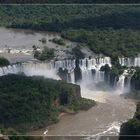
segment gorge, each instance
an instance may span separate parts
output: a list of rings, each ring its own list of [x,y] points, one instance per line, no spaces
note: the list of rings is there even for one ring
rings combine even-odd
[[[48,4],[27,5],[29,4],[7,5],[5,4],[0,6],[0,140],[2,134],[6,135],[9,140],[38,140],[37,136],[42,136],[38,139],[49,140],[57,140],[61,139],[68,140],[89,140],[93,139],[102,140],[119,140],[118,135],[140,135],[140,107],[138,103],[140,98],[140,5],[120,5],[110,4],[106,5],[82,4],[59,5],[52,4]],[[67,1],[63,0],[64,4]]]
[[[88,49],[82,48],[82,51],[87,54],[84,59],[67,58],[65,54],[64,53],[67,47],[65,46],[60,46],[48,41],[49,39],[54,37],[50,32],[49,34],[45,33],[28,34],[28,38],[25,39],[25,32],[18,30],[18,36],[15,30],[14,34],[9,37],[11,41],[12,47],[9,42],[8,46],[12,49],[12,48],[21,50],[25,57],[21,59],[20,52],[15,52],[9,53],[2,51],[1,54],[9,57],[10,55],[14,58],[10,65],[0,68],[0,76],[11,74],[23,75],[30,76],[40,76],[51,79],[61,80],[61,79],[69,83],[80,85],[81,89],[81,96],[84,98],[95,100],[98,105],[85,112],[80,112],[75,115],[69,115],[63,116],[59,123],[49,126],[47,135],[95,135],[109,134],[110,135],[118,135],[120,126],[125,120],[132,118],[135,110],[135,103],[131,100],[120,97],[120,94],[126,93],[131,90],[131,79],[133,76],[135,71],[134,68],[126,67],[122,70],[125,71],[119,75],[112,73],[113,66],[112,63],[112,58],[102,55],[92,54]],[[33,50],[32,50],[31,46],[35,45],[40,47],[41,50],[42,43],[37,41],[45,36],[48,39],[46,44],[52,48],[57,48],[56,52],[60,52],[62,53],[57,53],[58,57],[56,57],[52,60],[42,62],[33,58],[28,60],[28,57],[32,55]],[[29,52],[27,49],[28,54],[22,50],[22,46],[18,46],[18,42],[16,45],[13,40],[17,41],[20,34],[21,36],[20,40],[22,45],[27,40],[26,45],[31,47]],[[43,135],[44,131],[46,131],[46,128],[40,130],[28,132],[28,135]],[[66,44],[71,46],[72,48],[76,46],[77,43],[66,40]],[[5,45],[5,42],[2,40],[2,49]],[[111,115],[107,119],[106,117],[111,111]],[[10,33],[7,31],[10,35],[12,31],[10,28]],[[61,54],[64,54],[64,55],[61,59]],[[56,33],[55,36],[60,37]],[[16,58],[14,57],[19,53],[19,54]],[[72,127],[76,125],[75,129]],[[3,32],[6,31],[2,28]],[[104,115],[101,114],[104,112]]]
[[[111,59],[108,57],[97,57],[92,59],[87,58],[79,60],[80,61],[68,59],[64,60],[56,60],[58,61],[53,60],[49,62],[34,62],[22,63],[14,64],[10,66],[0,68],[0,72],[1,76],[9,74],[17,74],[29,76],[42,76],[47,78],[58,79],[56,80],[62,79],[66,80],[66,82],[80,85],[81,89],[81,93],[82,97],[95,100],[97,101],[97,107],[93,107],[92,111],[88,113],[80,112],[75,117],[67,116],[62,120],[58,124],[50,126],[49,129],[48,135],[65,135],[63,134],[73,135],[86,134],[84,135],[98,134],[96,135],[105,134],[110,134],[115,135],[119,134],[120,120],[123,121],[130,116],[132,117],[135,106],[133,102],[122,98],[117,94],[121,94],[126,91],[130,90],[131,77],[129,78],[127,77],[129,72],[125,70],[125,72],[120,76],[118,81],[113,81],[113,87],[111,83],[109,74],[106,78],[106,71],[100,71],[101,67],[107,65],[111,68],[112,64],[111,63]],[[74,124],[76,120],[80,117],[81,121],[87,116],[90,121],[88,123],[85,119],[82,125],[88,125],[92,121],[95,126],[99,126],[102,128],[95,128],[91,124],[91,127],[84,127],[84,132],[79,128],[79,132],[73,129],[72,125],[65,127],[67,122],[71,122],[71,124]],[[104,108],[106,113],[111,110],[114,115],[109,118],[104,122],[99,116],[98,111],[103,109]],[[30,133],[28,133],[32,135],[37,134],[43,134],[43,130],[34,131]],[[78,73],[79,76],[76,75],[75,70],[78,66],[80,74]],[[63,73],[58,74],[61,68],[62,72],[66,70],[66,74],[62,76]],[[127,110],[123,116],[118,115],[127,108]],[[92,115],[94,115],[89,113],[95,113],[94,117],[97,120],[92,120]],[[98,123],[98,118],[102,122]],[[124,106],[121,111],[121,106]],[[94,128],[93,130],[90,131],[88,130]],[[117,105],[119,101],[120,106]],[[128,108],[129,104],[131,107]],[[126,113],[128,115],[126,118]],[[81,126],[77,125],[77,127]],[[99,125],[103,125],[102,127]]]

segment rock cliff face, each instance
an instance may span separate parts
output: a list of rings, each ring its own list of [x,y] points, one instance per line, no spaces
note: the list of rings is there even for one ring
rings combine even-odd
[[[62,82],[63,83],[61,87],[61,84],[60,86],[62,90],[60,94],[59,93],[59,97],[60,103],[61,105],[70,104],[74,102],[76,102],[76,101],[81,99],[81,94],[80,87],[81,86],[72,84],[68,83],[70,84]]]
[[[131,86],[132,84],[131,88],[135,90],[140,90],[140,68],[137,68],[135,73],[131,80]]]

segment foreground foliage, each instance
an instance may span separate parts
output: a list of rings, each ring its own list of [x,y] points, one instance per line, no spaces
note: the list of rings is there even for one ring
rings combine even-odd
[[[57,81],[49,79],[45,79],[41,77],[28,77],[20,75],[8,75],[0,77],[0,113],[1,111],[0,120],[0,128],[6,128],[6,129],[10,127],[16,130],[21,131],[27,130],[30,129],[35,129],[54,123],[58,121],[58,115],[62,110],[59,108],[65,107],[70,109],[74,111],[76,111],[80,109],[87,109],[96,104],[95,103],[94,101],[93,101],[81,98],[80,89],[80,87],[76,85],[70,84],[68,84],[62,81]],[[15,133],[14,131],[10,129],[11,130],[7,132]]]
[[[7,4],[12,3],[25,4],[29,3],[27,4],[37,4],[37,3],[41,4],[44,3],[55,4],[59,3],[57,4],[73,4],[75,3],[82,4],[80,3],[85,4],[90,3],[90,4],[94,3],[92,4],[97,3],[104,3],[102,4],[107,3],[131,3],[129,4],[135,3],[139,3],[139,0],[9,0],[11,1],[7,0],[0,0],[0,3],[5,3]]]
[[[137,107],[136,112],[133,118],[134,119],[130,119],[128,122],[124,123],[121,127],[120,134],[120,140],[133,140],[131,139],[139,140],[140,130],[140,103],[136,105],[138,106]]]
[[[0,67],[8,66],[10,63],[6,58],[0,57]]]

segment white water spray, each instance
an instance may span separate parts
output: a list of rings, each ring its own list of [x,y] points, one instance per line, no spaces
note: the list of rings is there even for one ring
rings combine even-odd
[[[131,66],[136,67],[140,67],[140,56],[133,58],[126,58],[128,57],[124,58],[125,57],[119,58],[119,62],[121,66],[133,67]]]

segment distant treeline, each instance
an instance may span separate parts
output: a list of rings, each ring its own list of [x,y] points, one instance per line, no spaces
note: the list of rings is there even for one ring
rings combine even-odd
[[[100,3],[98,4],[103,3],[140,3],[140,0],[0,0],[0,3],[8,3],[6,4],[12,3],[27,4],[25,3],[29,4],[33,4],[37,3],[42,4],[42,3],[53,4],[90,4],[94,3],[92,4]]]
[[[80,29],[82,28],[90,30],[97,28],[103,29],[111,27],[115,29],[125,28],[126,29],[130,28],[133,29],[140,29],[140,6],[107,6],[101,5],[103,6],[87,5],[88,6],[80,5],[74,5],[70,6],[66,5],[58,5],[60,6],[52,5],[54,6],[48,5],[27,5],[25,6],[9,5],[7,6],[0,6],[0,17],[1,21],[0,24],[1,26],[5,26],[17,28],[31,29],[40,30],[55,31],[59,32],[61,31],[69,28]]]
[[[131,56],[138,54],[140,46],[139,45],[139,31],[135,31],[140,29],[140,6],[109,6],[99,5],[101,6],[89,5],[85,6],[81,5],[74,5],[70,6],[66,5],[52,5],[54,6],[48,5],[26,5],[22,6],[12,5],[6,6],[0,6],[0,18],[1,20],[0,25],[3,26],[17,28],[30,29],[47,31],[64,32],[65,30],[64,36],[75,41],[83,42],[90,44],[90,49],[97,53],[103,53],[110,56],[120,55]],[[70,30],[77,30],[73,32]],[[111,28],[113,30],[107,30]]]
[[[73,41],[84,43],[88,44],[89,48],[94,52],[98,54],[102,54],[101,53],[107,56],[110,56],[112,59],[117,56],[117,57],[120,56],[133,57],[139,54],[140,52],[140,30],[136,30],[136,31],[128,29],[127,30],[123,29],[119,30],[115,30],[111,28],[107,30],[102,30],[96,29],[92,31],[84,30],[83,29],[79,30],[68,30],[63,32],[62,35],[64,37]]]
[[[96,53],[102,53],[106,55],[113,56],[123,55],[128,56],[133,56],[138,54],[140,49],[139,43],[140,37],[139,39],[139,35],[140,25],[140,5],[121,5],[117,6],[109,5],[70,5],[72,6],[66,5],[4,5],[0,7],[0,26],[16,28],[29,29],[47,31],[63,32],[65,37],[77,41],[87,43],[90,45],[90,49]],[[77,31],[70,32],[75,29]]]

